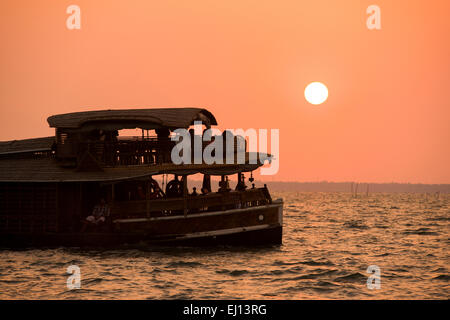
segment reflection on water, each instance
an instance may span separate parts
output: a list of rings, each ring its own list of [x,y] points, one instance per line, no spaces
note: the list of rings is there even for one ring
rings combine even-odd
[[[288,192],[275,194],[274,198],[283,197],[285,201],[284,242],[283,246],[258,248],[132,248],[113,250],[50,249],[42,250],[0,251],[0,298],[5,299],[317,299],[426,299],[430,298],[449,299],[449,245],[450,195],[440,195],[439,199],[421,194],[374,194],[353,199],[349,193],[302,193]],[[378,265],[381,270],[381,290],[369,290],[366,285],[368,265]],[[66,286],[68,265],[78,265],[81,269],[81,289],[68,290]]]

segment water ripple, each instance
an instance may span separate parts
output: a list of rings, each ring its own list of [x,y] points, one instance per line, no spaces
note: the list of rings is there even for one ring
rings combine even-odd
[[[446,299],[450,298],[448,262],[450,208],[450,195],[441,194],[440,199],[429,199],[419,194],[372,194],[356,198],[344,193],[310,193],[285,192],[273,194],[275,199],[281,197],[285,199],[284,245],[259,248],[238,247],[196,248],[149,248],[142,245],[111,250],[85,250],[78,248],[0,250],[0,299],[7,299]],[[66,272],[68,265],[78,265],[81,270],[81,289],[68,290],[66,286],[68,276]],[[369,275],[366,270],[369,265],[378,265],[381,275],[381,290],[368,290],[366,283]]]

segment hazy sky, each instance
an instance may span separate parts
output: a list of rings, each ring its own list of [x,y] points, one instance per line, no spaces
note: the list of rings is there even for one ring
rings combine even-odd
[[[109,108],[163,107],[195,106],[208,108],[216,117],[221,128],[280,128],[280,172],[269,179],[309,181],[320,180],[341,181],[450,183],[450,0],[294,0],[290,1],[206,0],[166,0],[162,1],[98,0],[2,0],[0,4],[0,140],[6,140],[53,135],[45,119],[52,114]],[[328,101],[318,107],[307,103],[303,95],[304,87],[313,80],[327,84],[330,94]],[[366,8],[373,4],[380,6],[382,30],[369,31],[366,26]],[[81,30],[68,30],[66,9],[71,3],[81,7]]]

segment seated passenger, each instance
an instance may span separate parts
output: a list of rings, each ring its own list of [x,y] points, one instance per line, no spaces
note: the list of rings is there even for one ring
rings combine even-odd
[[[146,199],[146,195],[143,187],[139,185],[137,188],[138,201],[139,200],[144,200]]]
[[[231,191],[231,189],[229,185],[229,181],[228,176],[224,178],[226,179],[219,182],[219,188],[218,192],[227,192]]]
[[[103,198],[99,201],[101,202],[95,206],[91,215],[86,218],[86,221],[91,224],[98,225],[105,222],[107,217],[110,215],[110,209],[105,200]],[[86,228],[83,228],[83,232],[84,230]]]
[[[150,177],[149,181],[149,185],[150,191],[149,189],[150,196],[149,194],[150,199],[158,199],[166,197],[163,191],[160,187],[157,181]]]

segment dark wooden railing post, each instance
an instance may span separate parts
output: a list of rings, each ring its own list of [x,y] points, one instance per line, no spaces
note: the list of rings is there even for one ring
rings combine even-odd
[[[187,210],[188,212],[187,205],[187,198],[188,194],[187,183],[187,175],[185,175],[182,177],[183,191],[183,197],[184,201],[183,202],[184,215],[186,218],[187,214]]]
[[[150,182],[149,184],[147,180],[146,182],[146,214],[147,218],[150,218],[150,196],[149,198],[150,190]]]

